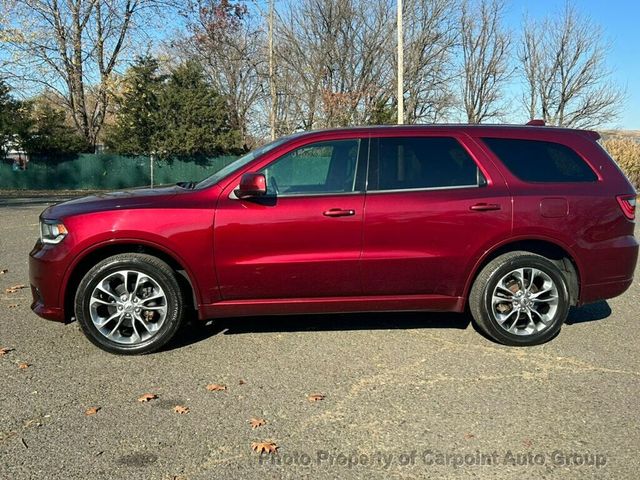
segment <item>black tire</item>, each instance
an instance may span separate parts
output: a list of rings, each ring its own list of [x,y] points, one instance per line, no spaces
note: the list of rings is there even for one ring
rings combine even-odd
[[[543,344],[557,335],[569,312],[570,302],[566,277],[556,264],[545,257],[528,252],[518,251],[507,253],[496,258],[487,264],[478,275],[472,287],[469,298],[469,307],[478,327],[488,336],[499,343],[512,346],[527,346]],[[549,281],[553,282],[557,293],[543,293],[535,300],[528,299],[531,295],[536,296],[536,292],[542,292],[551,285]],[[529,289],[523,288],[520,283],[527,285],[526,271],[533,277],[535,270],[537,276],[533,282],[529,278]],[[518,282],[519,276],[511,275],[520,269],[525,269],[525,278],[523,282]],[[509,297],[509,292],[504,287],[509,281],[513,287],[508,287],[513,296]],[[494,290],[499,298],[505,297],[504,301],[494,300]],[[509,318],[501,323],[498,316]],[[545,288],[537,287],[542,281]],[[541,321],[546,317],[547,321]]]
[[[86,337],[98,347],[111,353],[129,355],[150,353],[157,350],[171,340],[181,325],[185,304],[182,291],[175,276],[175,272],[163,261],[151,255],[132,253],[125,253],[106,258],[88,271],[80,283],[75,296],[75,314],[81,328]],[[111,293],[96,290],[99,284],[106,287]],[[110,337],[106,334],[112,329],[115,328]],[[120,315],[112,320],[108,320],[116,315]],[[127,301],[122,300],[128,295]],[[104,323],[100,319],[107,319]]]

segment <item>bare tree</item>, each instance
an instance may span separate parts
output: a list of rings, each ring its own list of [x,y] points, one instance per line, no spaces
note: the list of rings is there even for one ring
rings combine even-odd
[[[453,60],[457,38],[456,33],[455,12],[456,2],[452,0],[405,0],[405,48],[404,59],[405,71],[404,75],[405,87],[405,123],[437,122],[445,116],[455,103],[455,99],[452,87],[458,75],[454,66]]]
[[[158,0],[24,0],[17,2],[2,1],[8,8],[11,28],[5,32],[4,43],[13,55],[16,76],[22,80],[37,83],[60,94],[78,131],[90,145],[94,145],[104,121],[110,97],[109,93],[115,69],[121,62],[123,52],[128,45],[135,28],[146,12],[165,2]]]
[[[284,78],[296,78],[294,83],[279,82],[288,98],[283,101],[283,108],[293,109],[292,113],[287,113],[290,127],[306,129],[354,124],[369,123],[376,106],[382,101],[392,97],[393,79],[388,47],[393,30],[392,13],[388,1],[370,2],[363,0],[304,0],[291,4],[287,15],[279,22],[278,39],[278,58],[279,74]]]
[[[188,37],[177,43],[179,52],[184,56],[197,59],[203,65],[213,84],[227,100],[234,128],[240,130],[244,148],[251,146],[252,142],[251,138],[256,131],[251,121],[256,115],[267,84],[266,72],[267,64],[266,38],[263,26],[255,23],[246,5],[228,0],[192,0],[188,15]]]
[[[525,22],[522,42],[519,57],[527,89],[524,100],[525,105],[531,118],[540,116],[549,124],[568,127],[591,128],[610,122],[618,116],[624,93],[611,82],[611,73],[605,64],[607,44],[604,40],[601,28],[588,18],[578,14],[572,4],[567,4],[561,15],[538,22],[529,20]]]
[[[462,95],[468,122],[473,124],[480,123],[487,119],[497,117],[502,114],[500,102],[502,98],[503,88],[511,73],[509,65],[509,49],[511,41],[510,34],[502,28],[501,22],[505,5],[504,0],[480,0],[476,4],[470,0],[464,0],[461,6],[460,24],[461,32],[461,44],[463,56],[463,74]]]

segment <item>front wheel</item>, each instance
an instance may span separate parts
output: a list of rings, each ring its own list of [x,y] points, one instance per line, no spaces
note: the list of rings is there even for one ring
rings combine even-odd
[[[184,303],[182,293],[172,269],[164,262],[150,255],[129,253],[112,256],[102,261],[90,270],[81,281],[75,296],[75,313],[82,330],[89,340],[102,349],[112,353],[123,354],[139,354],[152,352],[160,348],[170,340],[179,328],[183,315]]]
[[[484,267],[473,284],[469,298],[470,310],[479,327],[489,336],[500,343],[515,346],[525,346],[541,344],[551,339],[558,333],[568,314],[570,305],[566,278],[561,270],[550,260],[545,257],[527,252],[510,252],[494,259]]]

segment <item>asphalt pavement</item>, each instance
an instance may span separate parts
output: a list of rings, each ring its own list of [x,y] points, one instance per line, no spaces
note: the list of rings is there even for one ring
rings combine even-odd
[[[210,324],[186,325],[172,345],[157,354],[135,357],[114,356],[89,344],[75,323],[64,325],[39,319],[29,310],[30,294],[28,287],[8,294],[5,289],[21,284],[28,286],[27,256],[38,234],[38,214],[52,198],[0,200],[0,270],[8,270],[0,276],[0,348],[11,349],[0,357],[0,479],[167,479],[337,478],[344,479],[429,478],[636,479],[640,470],[640,409],[639,332],[640,277],[622,297],[572,310],[568,321],[554,341],[532,348],[505,348],[478,334],[467,315],[417,313],[302,316],[215,320]],[[276,453],[255,453],[252,442],[277,445]],[[137,400],[148,392],[158,397],[145,403]],[[264,420],[265,424],[252,429],[251,419]],[[177,413],[175,406],[185,407],[189,413]],[[207,385],[219,385],[219,390],[208,391]]]

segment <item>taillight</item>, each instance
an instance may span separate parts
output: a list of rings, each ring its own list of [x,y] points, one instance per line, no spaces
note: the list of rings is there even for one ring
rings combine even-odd
[[[630,220],[635,220],[635,216],[636,204],[637,203],[635,195],[618,195],[616,198],[622,210],[626,217]]]

